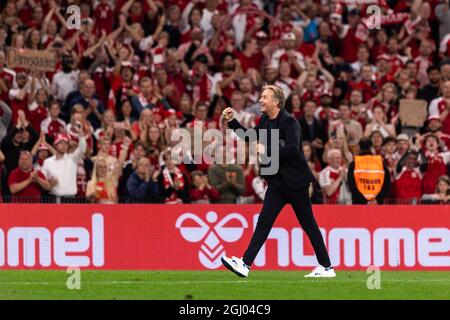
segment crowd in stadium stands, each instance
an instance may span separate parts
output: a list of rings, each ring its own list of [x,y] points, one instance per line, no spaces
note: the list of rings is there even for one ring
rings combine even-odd
[[[282,88],[287,98],[285,108],[297,118],[302,128],[304,154],[321,190],[314,202],[331,203],[351,203],[347,171],[362,138],[370,139],[372,153],[383,156],[391,174],[391,189],[384,203],[450,203],[450,15],[449,0],[337,0],[286,0],[282,1],[244,0],[9,0],[0,2],[0,129],[1,198],[3,202],[178,203],[261,203],[267,186],[255,164],[216,164],[188,162],[178,165],[171,158],[171,135],[179,128],[214,128],[224,132],[228,125],[221,115],[225,107],[232,106],[239,121],[248,128],[257,124],[261,116],[257,102],[263,84],[274,84]],[[8,54],[9,49],[33,49],[56,53],[56,70],[50,71],[9,65]],[[79,5],[81,18],[78,30],[69,24],[77,21],[67,9],[71,5]],[[367,9],[370,4],[377,4],[382,15],[375,18]],[[236,147],[237,136],[227,133],[226,140]],[[425,100],[424,115],[419,101],[400,103],[404,99]]]

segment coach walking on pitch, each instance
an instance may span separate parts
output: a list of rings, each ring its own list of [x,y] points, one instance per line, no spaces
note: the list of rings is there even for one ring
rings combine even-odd
[[[322,235],[313,215],[309,194],[309,187],[313,177],[305,159],[302,148],[301,129],[297,120],[284,109],[285,98],[281,88],[271,85],[267,85],[263,89],[260,101],[260,109],[263,114],[259,123],[255,128],[247,130],[256,130],[256,136],[259,137],[259,130],[267,129],[267,137],[271,137],[271,130],[279,130],[279,154],[270,154],[270,148],[271,144],[268,140],[267,145],[261,145],[258,140],[257,151],[260,155],[267,154],[272,158],[279,156],[279,168],[274,175],[262,175],[268,182],[268,187],[255,231],[243,258],[231,257],[222,257],[223,264],[231,271],[242,277],[247,277],[251,266],[259,251],[266,240],[277,217],[286,203],[291,204],[301,225],[311,242],[320,265],[304,277],[335,277],[336,275],[331,265]],[[246,130],[234,117],[234,110],[227,107],[223,112],[223,116],[228,122],[228,126],[235,131],[241,138],[246,139],[244,135]]]

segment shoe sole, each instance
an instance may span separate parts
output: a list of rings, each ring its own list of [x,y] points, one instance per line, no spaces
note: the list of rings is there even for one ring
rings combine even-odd
[[[248,277],[236,271],[222,256],[221,260],[224,266],[229,270],[238,276],[242,278]]]
[[[333,278],[337,276],[335,275],[331,276],[304,276],[304,278]]]

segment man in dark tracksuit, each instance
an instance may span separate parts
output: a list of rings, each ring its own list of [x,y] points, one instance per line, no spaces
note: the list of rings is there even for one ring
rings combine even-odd
[[[267,238],[274,223],[279,213],[287,203],[291,204],[301,225],[311,242],[320,265],[313,270],[307,277],[334,277],[335,273],[332,267],[321,233],[313,215],[309,194],[309,187],[313,177],[305,159],[302,148],[301,129],[297,120],[284,109],[284,95],[281,89],[275,86],[264,86],[260,101],[260,109],[263,114],[258,126],[249,130],[256,130],[257,140],[261,142],[259,138],[262,129],[267,129],[267,145],[257,144],[257,153],[268,155],[272,162],[274,157],[279,157],[279,167],[275,174],[269,175],[261,174],[268,182],[268,187],[256,228],[248,248],[242,259],[234,257],[230,258],[224,256],[221,261],[230,270],[242,277],[247,277],[250,267]],[[233,111],[230,107],[223,111],[223,116],[228,122],[228,126],[235,130],[236,134],[244,138],[245,129],[233,116]],[[280,140],[273,143],[279,144],[278,153],[271,154],[271,147],[270,130],[278,130]]]

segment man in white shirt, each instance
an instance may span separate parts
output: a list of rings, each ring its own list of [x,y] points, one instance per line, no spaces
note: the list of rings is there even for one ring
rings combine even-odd
[[[52,90],[55,98],[61,102],[64,102],[69,93],[73,91],[77,90],[78,84],[79,70],[73,70],[72,66],[73,62],[72,57],[64,56],[62,62],[62,71],[57,72],[54,76],[52,82]]]
[[[79,136],[79,141],[78,146],[74,152],[69,154],[68,152],[69,146],[69,139],[67,135],[63,134],[59,134],[54,141],[54,146],[56,151],[55,155],[45,160],[42,169],[42,171],[52,186],[50,193],[55,196],[57,203],[63,202],[68,199],[74,199],[77,194],[77,169],[79,160],[81,159],[86,150],[86,139],[81,133]],[[76,130],[81,131],[81,126]]]

